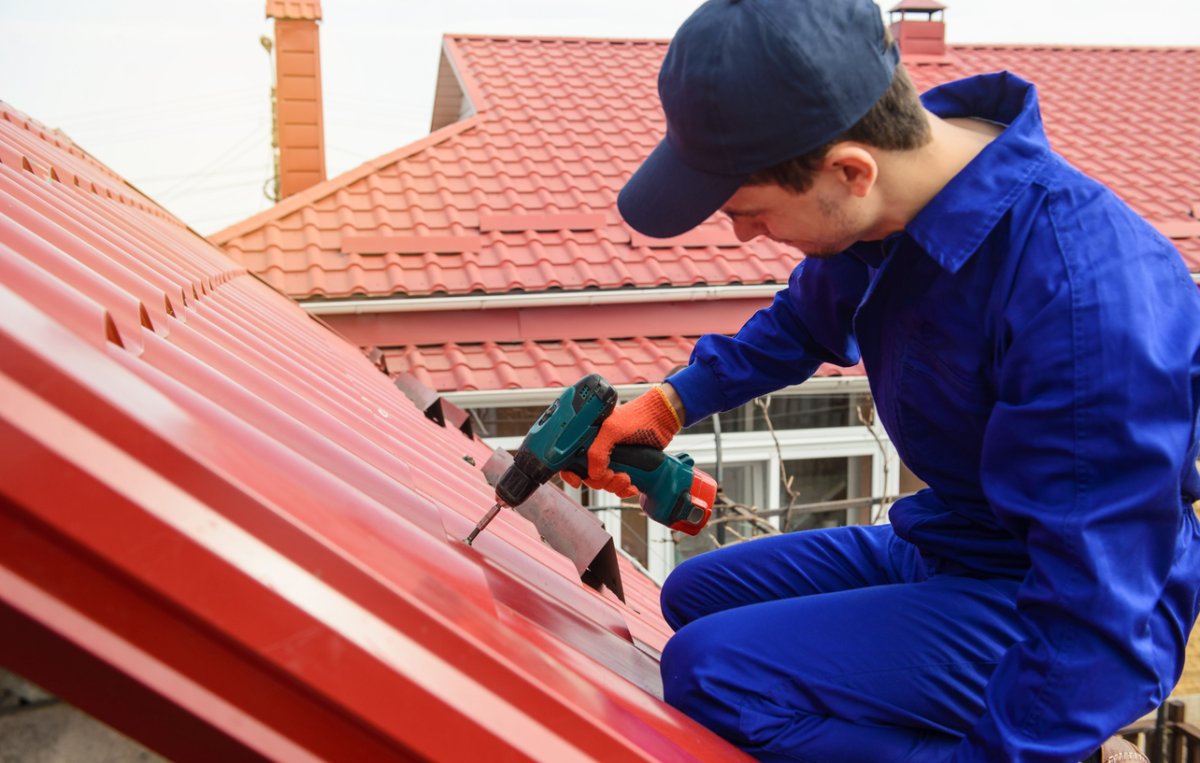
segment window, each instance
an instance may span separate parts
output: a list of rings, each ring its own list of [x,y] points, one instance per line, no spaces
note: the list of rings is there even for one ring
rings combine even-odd
[[[833,394],[775,394],[762,399],[766,406],[765,416],[762,405],[751,402],[719,415],[722,433],[736,433],[768,430],[767,419],[769,415],[771,427],[778,430],[860,426],[859,406],[870,403],[870,394],[837,393]],[[685,430],[689,434],[710,434],[714,432],[714,420],[710,417]]]
[[[676,532],[674,546],[674,564],[706,551],[763,534],[767,530],[752,519],[735,519],[735,513],[718,509],[708,524],[695,537]],[[767,507],[769,501],[767,487],[767,462],[755,461],[750,463],[725,464],[721,470],[720,493],[727,501],[744,506],[752,512],[760,511]],[[715,463],[698,463],[697,467],[715,477],[717,472]]]
[[[546,404],[535,406],[485,407],[465,409],[478,425],[482,437],[514,437],[523,438],[536,420],[546,408]]]
[[[848,499],[870,498],[870,457],[853,457],[848,458],[820,458],[784,461],[780,489],[780,510],[779,527],[784,532],[869,523],[870,500],[858,506]]]
[[[646,567],[650,566],[650,544],[649,519],[641,510],[636,499],[627,499],[622,501],[622,508],[620,512],[620,531],[619,536],[621,548]]]

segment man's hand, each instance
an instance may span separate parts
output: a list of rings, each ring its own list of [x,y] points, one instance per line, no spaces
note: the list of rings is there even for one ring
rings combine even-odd
[[[642,445],[663,449],[680,430],[682,419],[678,395],[668,385],[655,387],[628,403],[618,406],[604,422],[588,452],[588,478],[581,481],[574,473],[562,472],[563,480],[576,487],[583,482],[594,489],[605,490],[626,498],[637,494],[627,474],[613,471],[608,465],[613,448],[616,444]]]

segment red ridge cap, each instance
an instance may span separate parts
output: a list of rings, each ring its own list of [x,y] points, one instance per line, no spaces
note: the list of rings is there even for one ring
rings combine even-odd
[[[391,253],[400,254],[453,253],[478,252],[482,245],[482,237],[477,235],[455,236],[383,235],[348,235],[341,238],[341,248],[344,253],[351,254],[380,255]]]
[[[744,243],[739,240],[732,229],[712,226],[701,226],[678,236],[667,238],[657,238],[648,236],[630,228],[630,242],[632,246],[642,246],[650,248],[695,247],[713,246],[720,247],[740,247]]]
[[[671,40],[664,38],[638,38],[543,35],[508,34],[448,33],[443,36],[447,38],[470,40],[523,41],[539,42],[552,41],[592,43],[606,43],[658,44],[667,45]]]
[[[1159,46],[1151,45],[1090,44],[1038,43],[957,43],[947,45],[948,50],[993,50],[997,51],[1010,50],[1082,50],[1124,52],[1200,52],[1200,46],[1170,45]],[[901,60],[907,60],[906,56]]]
[[[515,213],[509,214],[481,213],[479,225],[481,232],[493,232],[556,231],[567,230],[576,231],[595,230],[604,226],[606,221],[604,214],[600,213]]]

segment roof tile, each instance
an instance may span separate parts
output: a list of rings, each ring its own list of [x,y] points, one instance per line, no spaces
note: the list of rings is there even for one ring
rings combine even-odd
[[[424,141],[311,190],[299,210],[287,202],[212,236],[251,269],[295,298],[445,294],[664,285],[679,286],[741,282],[784,283],[796,253],[768,241],[741,245],[738,268],[729,267],[728,250],[711,248],[706,237],[736,245],[728,222],[717,219],[690,235],[662,244],[631,236],[614,210],[617,190],[658,140],[664,125],[654,82],[667,43],[656,41],[448,36],[445,47],[477,102],[478,115],[438,132],[436,140]],[[1186,98],[1179,98],[1178,83],[1200,80],[1200,48],[1157,49],[1104,47],[951,45],[944,60],[909,63],[911,74],[921,89],[972,74],[1006,68],[1039,85],[1046,127],[1055,148],[1086,171],[1110,185],[1150,221],[1176,231],[1200,196],[1194,146],[1200,145],[1200,127]],[[430,272],[398,278],[379,272],[392,266],[384,257],[352,255],[330,259],[338,244],[323,232],[335,230],[342,235],[480,236],[480,251],[502,255],[478,261],[472,278],[454,277],[429,262]],[[526,239],[482,223],[502,216],[602,215],[605,222],[592,230],[551,231]],[[289,256],[263,265],[261,230],[278,224],[300,235],[281,244]],[[1189,263],[1200,257],[1200,236],[1173,239]],[[305,228],[293,225],[306,207],[319,212]],[[593,252],[616,264],[580,263]],[[1079,83],[1103,83],[1103,98]]]
[[[672,337],[547,341],[458,343],[384,349],[388,373],[410,373],[428,387],[442,391],[459,391],[558,388],[572,384],[586,374],[598,373],[613,384],[622,385],[658,382],[676,368],[687,364],[696,337]],[[859,365],[848,369],[824,363],[816,376],[864,376],[866,371]]]

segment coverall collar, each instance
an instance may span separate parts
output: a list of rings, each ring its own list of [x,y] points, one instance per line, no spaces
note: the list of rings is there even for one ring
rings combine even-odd
[[[965,79],[933,88],[920,97],[926,109],[943,118],[979,118],[1005,125],[1005,129],[937,194],[906,226],[905,232],[948,272],[956,273],[980,246],[1050,154],[1050,147],[1045,135],[1035,86],[1007,71]],[[990,203],[980,205],[981,199],[991,199]]]

